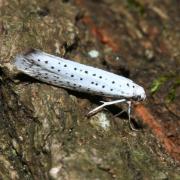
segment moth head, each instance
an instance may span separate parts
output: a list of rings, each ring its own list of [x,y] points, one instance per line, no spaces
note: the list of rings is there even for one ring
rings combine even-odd
[[[138,85],[137,84],[134,90],[133,99],[133,100],[138,101],[142,101],[146,99],[146,94],[143,87],[142,87]]]

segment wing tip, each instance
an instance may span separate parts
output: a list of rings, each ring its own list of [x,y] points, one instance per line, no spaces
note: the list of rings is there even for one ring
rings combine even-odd
[[[15,58],[14,64],[17,69],[20,70],[24,67],[24,65],[23,56],[21,55],[17,55]]]

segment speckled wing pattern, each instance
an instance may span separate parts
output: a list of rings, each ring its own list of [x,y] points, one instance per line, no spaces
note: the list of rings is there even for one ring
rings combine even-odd
[[[18,55],[15,60],[15,64],[16,68],[26,74],[39,80],[53,85],[70,89],[82,92],[105,96],[115,98],[121,98],[119,97],[129,98],[136,97],[134,96],[145,94],[143,88],[135,83],[131,80],[127,78],[96,68],[82,64],[69,60],[55,56],[51,55],[36,49],[32,49],[26,53]]]

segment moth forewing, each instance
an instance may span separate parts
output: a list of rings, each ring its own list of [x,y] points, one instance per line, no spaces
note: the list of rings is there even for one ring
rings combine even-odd
[[[107,71],[82,64],[69,60],[52,55],[46,53],[36,49],[32,49],[32,50],[23,54],[18,55],[15,60],[15,64],[16,68],[26,74],[39,80],[53,85],[70,89],[77,91],[110,97],[117,100],[110,102],[105,102],[99,107],[105,107],[105,106],[122,102],[126,102],[129,104],[129,108],[128,112],[130,112],[130,101],[133,99],[138,101],[143,100],[147,97],[143,88],[135,83],[131,80],[122,76],[117,75]],[[95,110],[99,109],[97,107]]]

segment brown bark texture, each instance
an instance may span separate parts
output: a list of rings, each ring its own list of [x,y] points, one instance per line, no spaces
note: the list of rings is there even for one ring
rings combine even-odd
[[[154,1],[130,0],[126,1],[112,0],[89,1],[81,0],[31,0],[0,0],[0,180],[24,180],[28,179],[43,180],[53,179],[57,180],[132,179],[180,179],[179,168],[180,153],[179,148],[179,102],[179,68],[180,50],[179,41],[180,34],[178,1]],[[147,95],[147,100],[143,102],[141,108],[137,105],[132,112],[132,123],[139,131],[134,131],[129,128],[127,113],[117,116],[113,116],[123,109],[128,109],[124,104],[110,107],[89,118],[85,117],[87,113],[100,104],[101,97],[74,92],[43,83],[17,71],[13,64],[15,56],[29,48],[36,48],[55,55],[65,57],[81,63],[104,69],[130,78],[145,88]],[[92,50],[96,50],[99,54],[95,59],[91,55]]]

